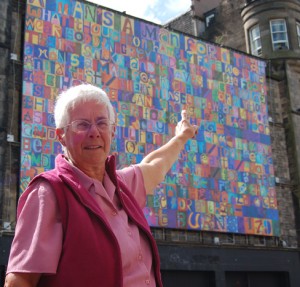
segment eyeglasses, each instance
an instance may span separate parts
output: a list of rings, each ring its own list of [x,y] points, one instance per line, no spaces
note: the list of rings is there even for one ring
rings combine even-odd
[[[92,123],[86,120],[75,120],[73,121],[69,124],[64,127],[65,128],[69,126],[70,126],[73,132],[78,133],[88,132],[93,124],[94,125],[95,125],[100,132],[105,132],[109,130],[110,126],[113,126],[114,124],[113,122],[108,119],[100,119],[93,123]]]

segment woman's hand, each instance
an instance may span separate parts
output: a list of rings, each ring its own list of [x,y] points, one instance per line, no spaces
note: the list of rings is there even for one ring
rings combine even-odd
[[[186,110],[182,110],[181,114],[182,118],[178,123],[175,130],[175,135],[180,137],[184,137],[187,139],[194,138],[195,136],[198,132],[198,126],[194,125],[191,124],[188,118],[187,112]]]

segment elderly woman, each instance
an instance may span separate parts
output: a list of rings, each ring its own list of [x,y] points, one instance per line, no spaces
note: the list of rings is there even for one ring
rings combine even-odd
[[[162,181],[187,141],[195,135],[197,127],[189,124],[183,111],[181,120],[178,124],[176,134],[168,143],[149,154],[140,163],[121,170],[115,170],[115,157],[109,156],[111,143],[115,133],[115,116],[113,108],[106,94],[100,88],[84,84],[69,89],[58,97],[55,108],[56,135],[64,150],[64,155],[57,155],[55,169],[43,173],[35,177],[21,196],[18,207],[18,221],[9,259],[5,287],[29,286],[78,287],[91,287],[98,286],[113,287],[122,286],[127,287],[162,286],[158,250],[142,211],[146,201],[146,191],[151,192]]]

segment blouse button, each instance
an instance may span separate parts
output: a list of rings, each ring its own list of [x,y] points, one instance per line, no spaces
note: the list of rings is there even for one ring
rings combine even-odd
[[[148,279],[146,279],[145,282],[148,286],[150,284],[150,280]]]
[[[112,213],[113,216],[116,216],[117,214],[116,210],[115,212],[114,210]]]

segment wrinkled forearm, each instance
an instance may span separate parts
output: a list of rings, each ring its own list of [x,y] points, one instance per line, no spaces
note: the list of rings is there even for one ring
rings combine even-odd
[[[176,135],[171,140],[161,147],[147,155],[141,162],[140,165],[144,178],[145,186],[147,191],[150,192],[161,182],[163,181],[167,173],[178,158],[180,153],[184,147],[185,144],[189,138],[188,138],[183,135]]]

